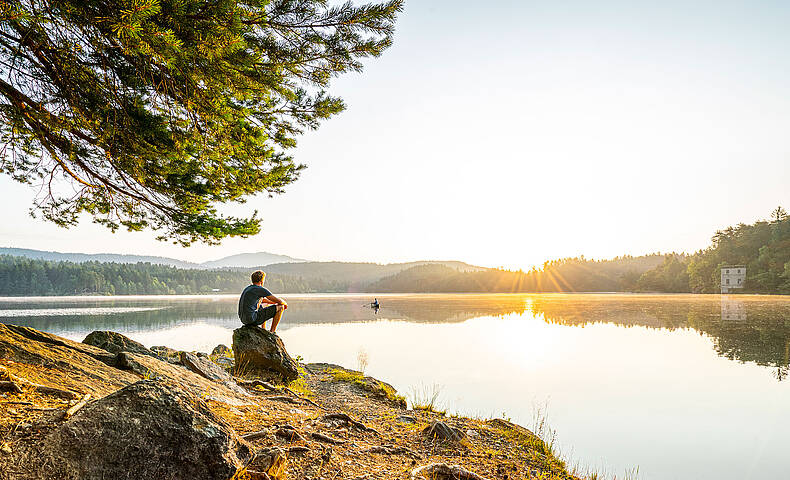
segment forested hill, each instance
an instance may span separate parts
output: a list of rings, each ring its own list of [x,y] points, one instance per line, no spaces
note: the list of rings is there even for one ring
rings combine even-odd
[[[712,244],[707,248],[684,258],[667,258],[662,265],[644,274],[637,283],[637,290],[645,291],[710,293],[718,293],[720,289],[720,268],[724,265],[746,265],[747,275],[744,285],[744,293],[790,294],[790,219],[784,209],[780,207],[772,212],[770,220],[762,220],[749,225],[743,224],[717,231],[712,238]]]
[[[249,271],[181,269],[169,266],[146,263],[129,264],[125,263],[86,262],[78,263],[62,261],[55,262],[11,256],[0,255],[0,296],[45,295],[119,295],[236,293],[249,284]],[[347,284],[330,279],[313,278],[308,280],[295,276],[272,274],[266,277],[266,285],[276,292],[309,292],[313,291],[330,292],[346,291]]]
[[[279,264],[267,266],[266,286],[279,293],[341,292],[482,292],[573,291],[620,291],[629,289],[643,272],[663,262],[663,256],[656,254],[642,257],[621,257],[613,260],[595,261],[578,258],[547,262],[541,271],[517,272],[479,267],[456,261],[431,262],[427,261],[382,265],[369,263],[317,262]],[[249,283],[249,269],[218,269],[212,270],[184,269],[148,263],[59,262],[0,255],[0,295],[81,295],[90,294],[107,295],[236,293]]]
[[[371,292],[472,292],[500,293],[531,292],[612,292],[633,290],[642,274],[662,264],[665,256],[658,253],[639,257],[625,256],[607,260],[589,260],[582,257],[562,259],[546,262],[542,268],[525,272],[494,269],[475,271],[460,271],[441,265],[430,264],[416,266],[370,284],[365,289]]]
[[[267,265],[266,286],[279,293],[344,292],[506,292],[623,291],[632,289],[642,273],[661,264],[664,256],[655,254],[641,257],[623,257],[601,261],[573,258],[547,262],[543,269],[526,272],[490,269],[453,261],[435,262],[425,261],[383,265],[368,263],[314,262]],[[0,296],[39,295],[114,295],[236,293],[249,283],[250,269],[186,269],[147,263],[130,264],[126,263],[48,261],[0,254]]]
[[[269,265],[264,268],[268,275],[272,273],[303,278],[331,278],[336,281],[346,284],[349,291],[365,291],[371,283],[388,276],[394,275],[410,268],[422,265],[440,265],[452,272],[484,271],[489,269],[457,261],[417,261],[406,263],[381,264],[354,262],[319,262],[285,263]]]
[[[94,254],[78,253],[69,253],[28,249],[0,247],[0,255],[5,255],[52,261],[66,261],[78,263],[87,262],[108,262],[134,264],[139,263],[147,263],[191,269],[239,268],[243,266],[264,266],[276,263],[297,262],[305,262],[306,260],[295,258],[289,256],[264,252],[246,253],[233,255],[214,260],[201,263],[194,263],[168,257],[107,253]]]
[[[607,260],[590,260],[583,257],[547,261],[541,268],[528,271],[513,271],[478,267],[460,262],[426,261],[383,265],[368,263],[324,262],[283,263],[266,266],[266,286],[279,293],[340,292],[491,292],[621,292],[626,291],[719,293],[720,266],[733,264],[746,265],[747,273],[744,293],[790,293],[790,220],[780,207],[772,215],[772,220],[760,221],[750,225],[742,224],[716,232],[709,247],[693,254],[655,254],[637,257],[625,256]],[[185,269],[148,263],[63,262],[0,255],[0,295],[170,294],[236,293],[249,283],[249,269]]]
[[[742,224],[716,232],[709,247],[693,254],[673,253],[664,255],[656,254],[639,257],[624,256],[609,260],[594,261],[583,258],[569,258],[546,262],[542,268],[525,272],[520,271],[490,270],[474,272],[461,272],[434,265],[418,266],[374,282],[367,287],[368,291],[393,292],[588,292],[617,291],[684,293],[720,293],[720,268],[725,265],[746,265],[748,270],[743,293],[790,294],[790,219],[781,207],[773,211],[770,220],[762,220],[750,225]]]
[[[118,295],[236,293],[249,283],[249,274],[253,268],[241,269],[185,269],[143,262],[133,264],[89,261],[84,262],[52,261],[0,254],[0,296],[41,295]],[[263,268],[267,273],[266,286],[279,293],[340,292],[364,291],[367,285],[386,276],[427,262],[418,262],[382,265],[369,263],[318,262],[272,264]],[[438,262],[454,271],[473,271],[486,269],[461,262]]]
[[[0,247],[0,255],[3,255],[50,261],[65,261],[77,263],[90,262],[141,263],[139,262],[163,265],[173,266],[181,268],[199,268],[198,264],[167,257],[120,254],[105,253],[99,254],[93,254],[60,252],[29,249]]]

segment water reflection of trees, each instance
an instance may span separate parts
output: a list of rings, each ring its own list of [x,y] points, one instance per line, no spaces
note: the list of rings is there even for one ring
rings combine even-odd
[[[165,301],[149,299],[133,300],[122,299],[116,300],[46,302],[31,306],[37,308],[62,309],[65,313],[70,308],[95,308],[97,312],[118,307],[139,308],[154,308],[150,310],[117,313],[113,312],[83,315],[19,316],[1,317],[0,322],[29,326],[41,330],[66,335],[73,333],[97,330],[137,331],[162,330],[188,324],[200,322],[222,325],[231,325],[239,322],[235,310],[235,299],[232,305],[225,301],[212,301],[202,299],[198,301],[180,300]],[[7,309],[9,305],[4,305],[0,308]],[[31,308],[30,304],[24,308]]]
[[[419,323],[457,323],[476,318],[490,316],[499,317],[512,314],[523,314],[527,309],[527,297],[523,295],[428,295],[416,297],[392,297],[381,299],[382,307],[379,316]]]
[[[692,329],[711,338],[718,354],[733,361],[748,362],[775,368],[774,376],[780,381],[786,378],[790,369],[790,301],[751,297],[661,297],[601,297],[577,298],[564,296],[559,298],[535,297],[530,308],[532,313],[542,316],[547,322],[572,326],[582,326],[595,323],[606,323],[624,326],[638,326],[672,330],[686,328]]]
[[[233,297],[208,298],[198,297],[160,299],[149,297],[139,298],[52,300],[40,301],[31,298],[29,303],[1,303],[0,309],[28,309],[32,308],[61,309],[65,312],[70,308],[97,308],[96,314],[83,315],[31,316],[0,317],[0,322],[19,324],[63,335],[100,330],[138,331],[159,330],[197,323],[206,323],[236,329],[239,323],[237,315],[237,299]],[[437,296],[394,296],[381,299],[381,309],[377,312],[370,308],[368,297],[296,297],[288,299],[289,307],[281,328],[286,329],[305,324],[324,324],[375,321],[385,319],[421,323],[454,323],[485,316],[499,316],[526,311],[524,296],[473,295]],[[101,314],[97,312],[116,307],[151,308],[156,310]]]
[[[734,361],[749,362],[775,368],[774,376],[781,381],[790,373],[790,300],[779,297],[754,297],[748,296],[726,297],[701,296],[587,295],[420,295],[379,297],[381,308],[378,313],[367,307],[370,299],[364,296],[354,297],[338,296],[289,298],[289,309],[281,328],[286,329],[308,324],[367,322],[385,319],[421,323],[456,323],[479,317],[500,316],[529,312],[550,323],[580,327],[597,323],[665,329],[692,329],[711,338],[716,352],[723,357]],[[159,308],[155,310],[91,315],[57,316],[0,317],[0,322],[20,324],[63,335],[82,333],[94,330],[141,331],[162,330],[198,323],[236,328],[239,324],[236,312],[237,300],[235,296],[218,298],[196,297],[179,298],[91,299],[2,303],[0,309],[45,308],[49,309],[126,307]]]

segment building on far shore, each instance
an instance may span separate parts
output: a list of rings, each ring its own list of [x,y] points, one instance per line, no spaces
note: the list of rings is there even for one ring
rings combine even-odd
[[[740,289],[744,288],[746,273],[746,265],[729,265],[721,267],[721,294],[729,293],[734,289]]]

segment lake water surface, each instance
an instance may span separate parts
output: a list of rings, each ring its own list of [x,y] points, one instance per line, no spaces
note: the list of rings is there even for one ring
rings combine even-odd
[[[366,373],[387,381],[408,397],[440,387],[439,403],[451,412],[488,417],[503,416],[531,428],[535,410],[547,407],[549,424],[556,430],[560,449],[574,461],[619,475],[638,466],[640,479],[733,479],[790,477],[790,455],[784,441],[790,431],[790,297],[663,295],[526,295],[378,295],[382,307],[377,313],[364,306],[373,296],[337,295],[284,295],[290,306],[278,330],[292,355],[357,368],[360,357],[367,357]],[[165,345],[179,349],[209,351],[219,343],[230,345],[232,330],[238,326],[235,297],[144,297],[0,298],[0,322],[26,325],[79,341],[93,330],[115,330],[148,346]]]

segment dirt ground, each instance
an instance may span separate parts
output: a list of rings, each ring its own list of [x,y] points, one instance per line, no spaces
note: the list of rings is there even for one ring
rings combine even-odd
[[[486,479],[575,479],[546,444],[526,429],[505,421],[450,417],[428,410],[407,410],[402,399],[386,384],[338,366],[323,364],[310,364],[302,367],[302,377],[287,388],[280,386],[275,389],[248,386],[253,395],[247,404],[234,405],[207,397],[206,404],[257,450],[279,448],[286,460],[280,479],[409,479],[411,471],[430,464],[457,465]],[[15,462],[15,453],[37,443],[62,420],[63,412],[89,392],[94,400],[143,377],[127,371],[106,378],[98,374],[86,374],[84,368],[51,356],[32,359],[3,348],[0,341],[0,376],[27,380],[36,384],[72,390],[78,395],[76,399],[58,398],[20,382],[22,392],[4,391],[0,395],[0,478],[28,478]],[[438,420],[449,427],[457,438],[447,440],[423,432]],[[237,479],[267,478],[255,472],[267,468],[254,462],[237,475]],[[419,478],[452,478],[427,475]]]

